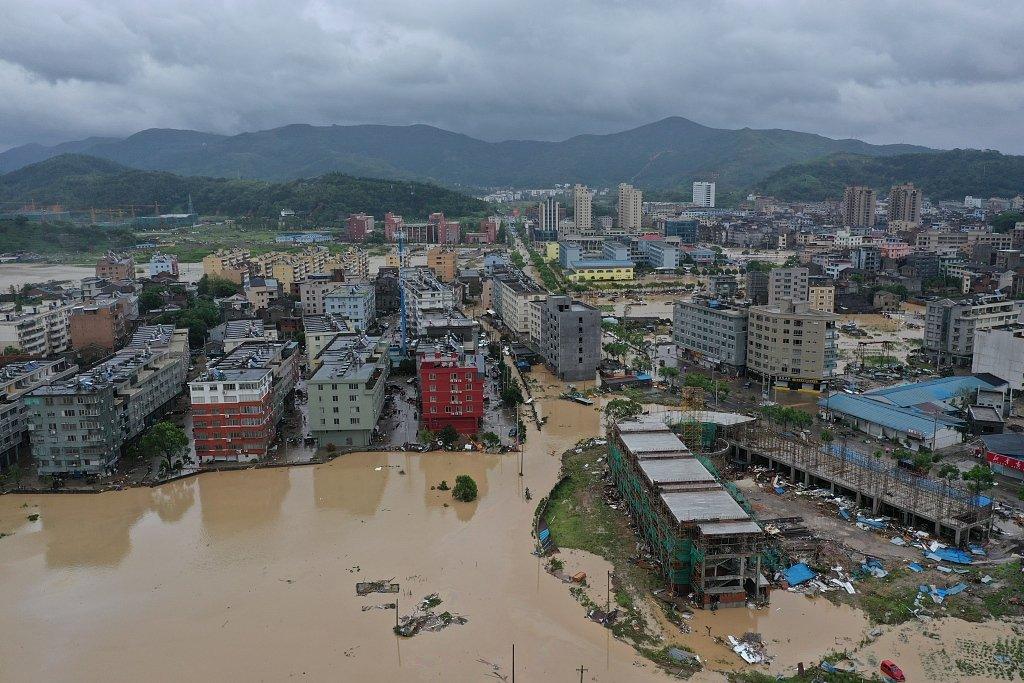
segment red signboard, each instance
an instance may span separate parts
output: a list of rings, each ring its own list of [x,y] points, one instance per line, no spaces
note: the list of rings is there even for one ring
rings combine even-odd
[[[1002,455],[990,451],[986,453],[986,460],[990,463],[994,463],[1007,468],[1024,472],[1024,459]]]

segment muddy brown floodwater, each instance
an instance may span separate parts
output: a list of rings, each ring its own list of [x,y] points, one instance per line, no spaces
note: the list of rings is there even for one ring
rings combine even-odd
[[[523,500],[523,486],[542,496],[555,481],[559,460],[551,455],[600,430],[597,411],[554,398],[544,406],[551,425],[542,436],[531,430],[526,452],[525,477],[518,477],[518,457],[477,454],[353,454],[323,466],[212,473],[154,488],[90,495],[3,496],[0,500],[0,531],[14,534],[0,540],[0,657],[4,680],[179,680],[183,679],[274,680],[303,677],[308,680],[443,681],[479,680],[489,676],[491,662],[509,675],[512,643],[516,643],[517,673],[525,680],[572,680],[574,667],[587,666],[589,681],[664,680],[665,676],[584,616],[564,585],[543,572],[529,533],[536,501]],[[360,610],[361,606],[390,602],[391,596],[356,597],[356,581],[392,577],[401,584],[400,607],[404,615],[425,595],[438,592],[444,609],[467,616],[470,623],[402,641],[393,634],[394,610]],[[480,489],[479,501],[464,505],[429,487],[462,473],[473,475]]]

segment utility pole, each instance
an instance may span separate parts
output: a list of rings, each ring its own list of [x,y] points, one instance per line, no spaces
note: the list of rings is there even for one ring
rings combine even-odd
[[[607,581],[606,604],[606,614],[610,613],[610,584],[612,572],[609,569],[607,572]]]
[[[512,673],[511,677],[512,679],[512,683],[515,683],[515,645],[513,642],[512,647]]]
[[[395,604],[395,609],[396,617],[395,622],[396,634],[399,627],[399,597],[400,593],[396,593]]]
[[[583,683],[584,679],[584,673],[590,670],[581,665],[578,671],[580,674],[580,683]]]

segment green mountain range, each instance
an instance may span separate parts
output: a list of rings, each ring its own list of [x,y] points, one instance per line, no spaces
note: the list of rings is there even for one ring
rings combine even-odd
[[[582,182],[598,188],[628,181],[649,190],[676,190],[688,197],[692,181],[716,177],[722,190],[743,190],[781,167],[838,153],[884,156],[930,150],[910,145],[873,145],[854,139],[836,140],[812,134],[784,130],[722,129],[708,127],[680,117],[673,117],[626,131],[603,135],[581,135],[557,142],[519,140],[488,142],[426,125],[398,126],[368,125],[346,126],[291,125],[270,130],[226,136],[187,130],[151,129],[121,139],[93,138],[53,146],[25,145],[0,153],[0,173],[66,153],[86,154],[135,168],[173,172],[181,175],[283,181],[341,171],[354,176],[423,180],[454,187],[549,187],[555,183]]]
[[[966,150],[952,150],[941,152],[906,154],[884,157],[842,154],[788,166],[772,173],[755,185],[755,191],[787,200],[807,200],[814,201],[842,197],[844,187],[848,185],[866,185],[885,193],[895,184],[911,182],[923,189],[926,196],[934,200],[957,200],[969,195],[980,197],[1011,197],[1024,192],[1024,156],[1004,155],[994,151]]]
[[[63,154],[0,176],[0,206],[9,211],[30,202],[43,205],[59,204],[69,209],[107,208],[156,205],[162,213],[186,211],[190,194],[196,210],[204,214],[274,217],[285,207],[320,221],[340,221],[351,213],[364,212],[380,217],[388,210],[408,218],[424,218],[435,210],[456,217],[487,212],[487,203],[454,191],[421,182],[359,178],[337,173],[328,173],[319,177],[278,183],[265,181],[182,176],[167,172],[132,169],[108,160],[85,155]]]

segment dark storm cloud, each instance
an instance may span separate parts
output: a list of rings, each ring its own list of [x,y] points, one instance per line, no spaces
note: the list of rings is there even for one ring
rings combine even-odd
[[[942,147],[969,146],[1024,153],[1024,47],[1016,34],[1024,22],[1024,2],[904,2],[640,2],[369,0],[303,2],[171,0],[161,2],[56,0],[6,2],[0,23],[0,148],[29,141],[51,142],[91,135],[122,135],[154,126],[232,133],[293,123],[427,123],[489,139],[565,137],[580,132],[608,132],[679,114],[711,126],[787,128],[880,142],[911,142]]]

